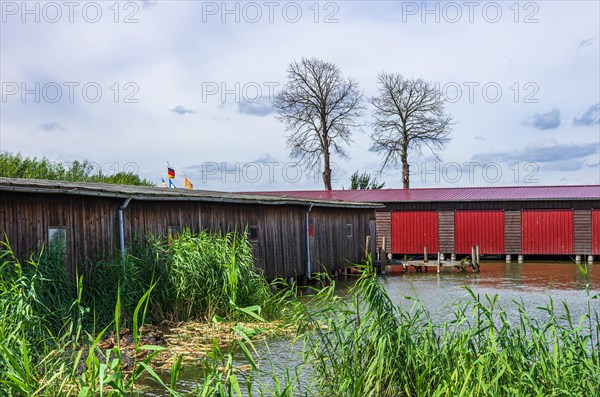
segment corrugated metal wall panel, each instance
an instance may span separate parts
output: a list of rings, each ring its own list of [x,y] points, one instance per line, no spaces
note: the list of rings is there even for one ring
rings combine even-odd
[[[591,250],[593,255],[600,255],[600,209],[593,209],[592,212],[592,246]]]
[[[470,254],[472,245],[479,245],[480,254],[500,254],[504,253],[504,211],[485,211],[455,211],[455,250],[457,254]]]
[[[521,254],[522,252],[521,243],[522,245],[522,215],[521,211],[505,211],[504,215],[505,217],[505,254]]]
[[[522,215],[522,250],[523,254],[557,254],[570,255],[574,254],[574,221],[573,210],[523,210]]]
[[[392,253],[401,254],[422,254],[425,246],[430,254],[437,253],[438,249],[438,211],[399,211],[392,213]]]

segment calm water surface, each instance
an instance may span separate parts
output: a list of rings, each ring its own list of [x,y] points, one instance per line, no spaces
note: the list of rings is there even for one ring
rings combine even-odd
[[[504,310],[510,314],[516,311],[515,300],[523,303],[531,315],[541,311],[535,307],[547,305],[551,298],[559,312],[562,300],[567,303],[572,314],[579,316],[587,309],[588,295],[586,288],[589,282],[589,295],[600,294],[600,264],[587,266],[588,276],[587,280],[577,266],[569,262],[559,263],[527,263],[523,264],[496,262],[487,263],[483,262],[480,273],[457,273],[448,268],[442,270],[442,274],[430,273],[390,274],[383,276],[381,280],[394,303],[409,308],[413,302],[402,298],[407,296],[420,299],[438,320],[445,320],[452,312],[452,306],[472,299],[465,288],[467,286],[484,301],[486,294],[490,296],[498,295],[498,301]],[[600,299],[591,301],[600,309]]]
[[[528,263],[522,264],[498,262],[482,262],[481,273],[457,273],[451,268],[443,268],[441,274],[431,273],[391,273],[381,276],[380,280],[394,303],[410,310],[415,301],[405,297],[418,298],[431,313],[436,322],[453,319],[454,305],[473,300],[464,287],[467,286],[484,301],[486,294],[492,297],[497,294],[499,303],[507,313],[509,319],[518,317],[516,301],[523,303],[531,316],[542,319],[547,316],[546,312],[537,308],[546,306],[552,298],[557,315],[564,314],[564,309],[561,302],[566,302],[575,321],[587,312],[589,301],[593,309],[600,310],[600,299],[589,300],[589,296],[600,294],[600,264],[587,266],[588,278],[584,277],[578,267],[570,262],[556,263]],[[274,372],[283,379],[286,365],[292,373],[295,367],[301,363],[300,344],[293,351],[290,340],[279,338],[257,345],[261,355],[262,368],[269,367],[269,360],[275,367]],[[180,391],[193,390],[198,381],[199,370],[189,366],[182,373],[180,383]],[[352,278],[337,280],[338,292],[343,296],[352,282]],[[148,392],[146,396],[169,396],[158,388],[156,392]]]

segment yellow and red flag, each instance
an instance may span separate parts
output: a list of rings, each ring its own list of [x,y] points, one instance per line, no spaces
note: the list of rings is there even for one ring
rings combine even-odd
[[[191,190],[193,189],[193,185],[190,180],[186,177],[184,175],[184,187]]]

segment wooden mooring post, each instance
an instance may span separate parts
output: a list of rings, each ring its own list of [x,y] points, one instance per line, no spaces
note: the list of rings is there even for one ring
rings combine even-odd
[[[471,251],[471,256],[472,272],[474,273],[479,272],[480,268],[480,260],[479,245],[473,245]]]

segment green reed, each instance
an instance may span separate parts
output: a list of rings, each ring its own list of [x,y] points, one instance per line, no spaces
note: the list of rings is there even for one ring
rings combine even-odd
[[[541,320],[526,310],[522,302],[515,301],[519,315],[517,320],[510,320],[497,301],[497,296],[486,296],[483,302],[467,287],[471,300],[456,307],[453,320],[439,324],[434,323],[429,312],[416,299],[410,311],[394,305],[373,272],[366,266],[363,274],[352,288],[353,299],[331,301],[327,295],[323,301],[318,296],[314,311],[306,310],[302,317],[307,328],[315,330],[305,335],[307,361],[314,369],[313,387],[318,395],[337,396],[506,396],[597,396],[600,390],[599,327],[597,306],[592,306],[599,296],[588,296],[588,312],[579,319],[571,318],[568,306],[563,303],[564,313],[559,315],[551,298],[546,306],[537,308],[545,319]]]
[[[597,396],[600,389],[600,328],[598,300],[588,289],[585,315],[573,319],[568,305],[551,300],[532,311],[516,299],[517,315],[509,317],[498,302],[498,296],[478,296],[467,288],[470,299],[455,306],[452,319],[438,324],[420,301],[413,298],[410,310],[394,304],[368,264],[345,298],[336,297],[333,285],[319,289],[313,298],[297,298],[293,287],[277,295],[253,267],[249,242],[237,234],[184,233],[172,240],[148,238],[128,251],[125,268],[117,259],[97,263],[89,275],[72,280],[59,265],[64,254],[50,250],[20,263],[5,242],[0,258],[0,396],[68,395],[89,396],[122,396],[138,394],[140,383],[150,377],[171,396],[357,396]],[[278,376],[267,352],[261,359],[252,342],[253,333],[238,325],[231,328],[241,336],[234,350],[222,350],[215,344],[211,353],[199,362],[201,369],[196,389],[186,393],[179,391],[178,381],[182,365],[181,356],[175,359],[167,381],[152,369],[152,360],[164,348],[141,344],[140,325],[150,320],[202,318],[263,321],[266,314],[286,317],[289,325],[296,327],[295,338],[299,340],[305,363]],[[100,340],[111,331],[117,338],[124,325],[134,329],[134,366],[127,369],[118,343],[111,349],[100,349]],[[236,374],[235,365],[249,364],[246,375]],[[295,347],[290,341],[290,354]]]
[[[151,376],[173,395],[180,395],[174,390],[182,360],[174,362],[170,385],[166,385],[152,368],[151,361],[164,347],[142,345],[139,327],[151,318],[158,321],[164,318],[181,320],[220,317],[261,320],[262,307],[272,306],[271,314],[276,314],[281,297],[273,293],[270,286],[253,265],[251,247],[246,237],[235,233],[213,234],[205,232],[195,235],[187,230],[173,240],[148,237],[143,243],[138,243],[127,253],[125,267],[117,258],[100,261],[93,266],[88,274],[74,279],[65,271],[64,253],[59,250],[62,244],[53,245],[48,251],[35,254],[24,262],[15,257],[8,241],[3,241],[0,250],[0,375],[0,396],[68,395],[89,396],[123,396],[136,394],[141,378]],[[118,341],[121,328],[130,326],[133,332],[134,356],[133,369],[124,359]],[[110,332],[118,340],[114,348],[100,349],[100,343]],[[232,382],[236,377],[221,378],[216,367],[209,372],[221,384]],[[136,359],[143,352],[144,359]]]

